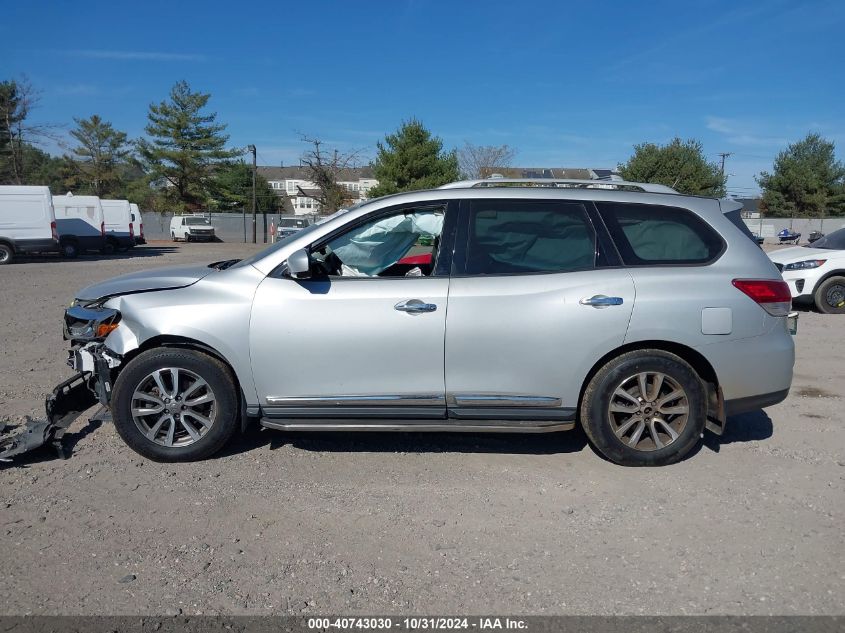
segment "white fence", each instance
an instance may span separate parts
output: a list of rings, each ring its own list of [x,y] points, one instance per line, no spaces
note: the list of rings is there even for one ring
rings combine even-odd
[[[834,217],[821,220],[817,218],[771,218],[749,219],[743,220],[750,230],[765,238],[767,242],[778,242],[777,235],[782,229],[786,228],[802,234],[801,241],[805,242],[811,231],[820,231],[826,234],[845,227],[845,217]]]

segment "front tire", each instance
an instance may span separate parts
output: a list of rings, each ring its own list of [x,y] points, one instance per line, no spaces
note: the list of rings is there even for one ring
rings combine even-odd
[[[845,314],[845,277],[840,276],[836,276],[827,279],[819,285],[814,296],[815,305],[820,312],[828,314]]]
[[[142,353],[127,364],[115,381],[111,406],[116,430],[129,447],[145,457],[160,462],[179,462],[200,460],[215,454],[226,444],[238,427],[239,413],[237,391],[233,374],[225,364],[212,356],[191,350],[175,348],[157,348]]]
[[[14,249],[9,245],[4,243],[0,243],[0,265],[8,264],[12,262],[14,258]]]
[[[613,463],[626,466],[655,466],[671,464],[680,460],[696,446],[705,427],[707,409],[705,389],[702,381],[691,366],[678,356],[661,350],[639,350],[623,354],[604,365],[591,379],[583,394],[581,408],[581,424],[594,447]]]

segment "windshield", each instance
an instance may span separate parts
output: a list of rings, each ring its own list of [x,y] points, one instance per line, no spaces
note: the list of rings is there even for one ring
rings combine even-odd
[[[279,221],[279,226],[286,228],[303,228],[309,225],[308,221],[306,219],[298,218],[281,218]]]
[[[205,218],[197,217],[190,217],[185,219],[185,225],[209,225],[209,220]]]
[[[249,257],[241,261],[233,267],[241,267],[249,265],[269,255],[280,248],[284,247],[290,242],[314,231],[319,225],[315,224],[307,227],[288,236],[282,238],[273,245],[268,247]]]
[[[363,201],[348,208],[341,209],[328,216],[322,217],[317,220],[303,229],[281,239],[274,244],[243,260],[236,264],[233,268],[251,265],[255,262],[269,255],[279,249],[284,247],[291,242],[311,233],[316,230],[319,226],[341,215],[358,208],[371,201]]]
[[[806,246],[812,248],[816,248],[838,250],[845,250],[845,228],[833,232]]]

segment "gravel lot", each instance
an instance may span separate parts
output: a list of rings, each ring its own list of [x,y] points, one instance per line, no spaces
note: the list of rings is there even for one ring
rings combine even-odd
[[[845,319],[808,312],[801,315],[795,380],[789,400],[771,409],[730,419],[724,438],[708,437],[703,447],[681,464],[657,469],[624,469],[602,460],[590,449],[581,430],[548,436],[498,436],[394,434],[294,435],[253,429],[218,457],[198,464],[166,465],[149,462],[127,449],[109,425],[92,431],[81,418],[66,437],[74,455],[64,462],[45,450],[0,470],[2,542],[0,553],[0,614],[350,613],[671,614],[845,614],[845,433],[843,417]],[[156,244],[111,259],[31,260],[0,268],[2,347],[0,358],[0,411],[7,420],[43,415],[43,396],[68,375],[60,315],[77,288],[102,279],[141,268],[235,258],[255,250],[242,244]]]

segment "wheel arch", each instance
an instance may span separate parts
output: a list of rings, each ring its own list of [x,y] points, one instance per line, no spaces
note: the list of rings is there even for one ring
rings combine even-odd
[[[118,372],[136,357],[142,353],[152,349],[161,348],[178,348],[191,350],[206,354],[215,358],[224,364],[230,372],[235,383],[241,416],[241,430],[245,431],[248,421],[246,410],[246,397],[239,377],[233,366],[224,355],[210,345],[188,337],[172,335],[158,335],[145,340],[138,347],[131,350],[124,355]],[[112,384],[116,377],[116,373],[112,378]]]
[[[713,421],[715,428],[708,423],[708,428],[719,434],[723,428],[726,419],[724,401],[717,373],[710,362],[699,352],[693,348],[683,344],[670,341],[658,340],[642,340],[625,344],[607,353],[595,363],[585,377],[580,388],[577,411],[581,410],[583,396],[587,386],[598,371],[611,360],[625,353],[641,350],[658,350],[671,353],[679,357],[692,367],[705,385],[708,405],[707,421]]]
[[[817,280],[810,294],[813,298],[816,292],[823,283],[832,277],[836,277],[838,276],[845,277],[845,268],[827,272],[821,277]]]

